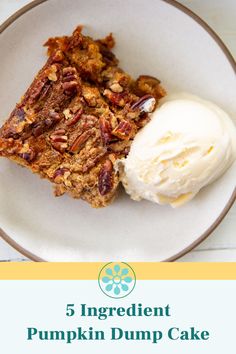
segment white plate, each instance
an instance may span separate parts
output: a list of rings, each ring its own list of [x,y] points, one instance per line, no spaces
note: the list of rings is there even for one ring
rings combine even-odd
[[[37,6],[29,6],[3,26],[0,41],[1,54],[0,61],[1,74],[0,91],[1,122],[3,122],[30,83],[34,75],[45,61],[45,50],[41,45],[50,36],[70,34],[77,24],[84,24],[86,33],[94,37],[101,37],[112,31],[115,36],[117,43],[115,51],[121,60],[121,66],[135,76],[142,73],[159,77],[169,92],[178,91],[187,91],[213,101],[230,113],[232,117],[236,117],[236,81],[232,58],[219,40],[197,19],[170,1],[154,0],[118,0],[114,1],[104,0],[99,1],[95,0],[51,0],[42,2]],[[209,234],[221,220],[235,199],[235,190],[236,170],[235,163],[222,178],[212,185],[204,189],[195,199],[185,206],[175,210],[167,206],[158,206],[148,202],[133,202],[124,193],[109,208],[94,210],[85,203],[68,197],[54,198],[49,183],[33,175],[28,171],[4,159],[0,159],[0,225],[3,230],[2,235],[12,244],[25,254],[35,259],[39,258],[51,261],[104,261],[117,260],[140,261],[158,261],[175,258],[185,253]],[[37,1],[32,5],[37,5],[41,1]]]

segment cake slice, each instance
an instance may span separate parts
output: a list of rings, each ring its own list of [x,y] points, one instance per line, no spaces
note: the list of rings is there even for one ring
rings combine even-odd
[[[95,41],[91,38],[82,34],[80,25],[70,36],[51,38],[45,44],[48,48],[48,60],[0,130],[0,156],[6,157],[29,169],[52,182],[55,187],[55,195],[59,196],[67,193],[75,198],[80,198],[88,202],[94,207],[102,207],[108,205],[113,199],[116,193],[119,182],[119,176],[114,167],[115,161],[127,155],[133,138],[140,128],[148,122],[150,112],[155,109],[159,99],[166,94],[158,79],[148,76],[142,75],[135,81],[126,73],[118,67],[118,61],[111,50],[114,45],[114,40],[111,34],[104,39]]]

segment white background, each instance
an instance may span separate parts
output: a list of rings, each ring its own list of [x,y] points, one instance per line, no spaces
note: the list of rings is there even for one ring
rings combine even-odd
[[[99,354],[109,353],[118,354],[122,353],[139,354],[147,353],[176,354],[210,354],[235,353],[235,327],[236,309],[235,305],[236,291],[236,281],[137,281],[136,288],[128,297],[121,299],[111,299],[102,293],[98,286],[97,281],[0,281],[0,347],[5,354],[51,354],[94,353]],[[66,303],[73,303],[78,306],[82,303],[92,306],[127,307],[134,303],[142,303],[144,307],[164,307],[169,304],[171,317],[124,317],[116,317],[101,321],[96,318],[81,317],[77,314],[73,317],[66,317]],[[118,327],[128,330],[162,330],[166,333],[170,327],[178,327],[185,331],[194,326],[197,330],[209,330],[211,338],[207,341],[171,341],[166,338],[154,345],[149,341],[109,341],[110,327]],[[27,341],[27,327],[35,327],[39,330],[75,330],[77,326],[87,328],[91,326],[97,330],[106,330],[108,341],[74,341],[71,345],[58,341]]]
[[[235,58],[236,56],[236,23],[235,19],[236,9],[236,0],[181,0],[180,2],[187,6],[198,14],[219,34],[231,51]],[[181,259],[180,261],[236,261],[236,239],[235,235],[236,227],[236,206],[234,205],[228,215],[214,233],[204,242],[197,248]],[[24,5],[31,1],[28,0],[0,0],[0,22],[2,22],[9,16]],[[0,260],[18,260],[16,261],[27,260],[4,242],[4,241],[0,240]]]

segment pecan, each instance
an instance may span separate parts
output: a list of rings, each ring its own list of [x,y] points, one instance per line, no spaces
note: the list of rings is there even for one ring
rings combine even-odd
[[[51,117],[51,121],[56,123],[57,122],[61,120],[61,115],[57,112],[53,111],[50,111],[49,114],[50,119]]]
[[[61,119],[60,114],[59,113],[54,111],[50,111],[49,113],[49,117],[56,121]]]
[[[32,128],[32,132],[35,137],[37,137],[41,135],[55,124],[61,120],[61,115],[58,113],[54,111],[50,111],[49,114],[49,116],[45,119],[39,122],[33,124]]]
[[[65,67],[67,68],[63,68],[63,82],[76,81],[77,81],[77,77],[78,78],[76,69],[73,67]]]
[[[50,137],[51,141],[54,143],[60,142],[62,143],[66,143],[68,139],[69,138],[65,135],[60,135],[52,134]]]
[[[103,165],[99,173],[98,180],[98,185],[99,193],[103,196],[110,192],[113,186],[113,165],[109,158],[107,159]]]
[[[29,149],[27,152],[19,153],[19,157],[20,157],[28,162],[32,162],[35,159],[36,155],[35,151],[33,149]]]
[[[79,151],[86,142],[91,135],[93,131],[89,130],[82,133],[82,134],[75,139],[70,148],[70,152],[71,152],[75,153]]]
[[[101,133],[102,140],[104,145],[108,144],[110,142],[112,135],[111,137],[111,132],[112,130],[111,125],[109,120],[102,116],[101,116],[99,120],[100,131]]]
[[[62,86],[63,90],[66,95],[71,95],[75,94],[78,90],[78,78],[76,69],[72,67],[67,67],[63,69],[63,82]]]
[[[59,152],[64,153],[68,147],[68,143],[67,142],[53,141],[52,140],[51,144],[53,148]]]
[[[60,168],[56,170],[53,176],[54,182],[57,183],[61,183],[63,180],[63,178],[65,174],[66,172],[67,174],[70,173],[69,169],[65,168]]]
[[[68,146],[67,141],[68,141],[68,137],[65,134],[65,129],[56,129],[50,136],[50,140],[53,147],[57,150],[62,151],[60,152],[65,151],[65,150]]]
[[[77,81],[73,80],[74,81],[64,82],[62,85],[63,89],[65,94],[68,95],[75,94],[77,91]]]
[[[74,116],[71,117],[73,118],[68,119],[68,121],[66,123],[67,126],[71,126],[76,124],[80,119],[83,112],[83,111],[82,107],[81,109],[79,109],[77,113],[76,112]]]
[[[64,82],[75,81],[76,81],[76,76],[73,74],[69,74],[71,75],[68,75],[65,77],[63,79]]]
[[[61,129],[63,128],[59,129],[58,129],[53,132],[54,135],[64,135],[66,131],[64,130],[66,129]]]
[[[45,78],[37,79],[36,80],[31,88],[29,89],[28,94],[26,97],[29,96],[29,104],[33,104],[39,97],[44,87],[48,82],[48,78],[47,77],[43,77]]]
[[[69,75],[75,75],[77,72],[75,68],[73,67],[66,67],[64,68],[63,69],[63,76],[65,77]]]
[[[129,140],[133,133],[133,126],[130,122],[126,120],[122,120],[118,125],[112,132],[112,134],[123,140]]]
[[[103,93],[104,96],[108,98],[109,101],[115,105],[122,107],[125,106],[127,100],[127,96],[126,93],[123,92],[119,93],[112,92],[111,90],[107,89],[105,89]]]
[[[138,109],[139,110],[142,112],[147,112],[149,113],[153,111],[155,107],[156,103],[156,102],[155,98],[151,95],[145,95],[143,96],[131,106],[131,109],[134,110]]]

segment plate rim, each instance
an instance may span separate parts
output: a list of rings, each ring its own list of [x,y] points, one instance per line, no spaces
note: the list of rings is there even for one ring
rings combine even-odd
[[[190,17],[202,27],[212,38],[218,45],[228,60],[234,71],[236,74],[236,62],[233,56],[227,47],[222,40],[210,26],[199,16],[191,10],[184,5],[175,0],[160,0],[170,5],[175,7]],[[236,187],[235,187],[232,194],[227,203],[220,214],[207,230],[201,235],[193,242],[182,250],[170,257],[160,262],[171,262],[175,261],[188,253],[204,241],[217,227],[222,221],[234,203],[236,199]],[[32,9],[49,0],[34,0],[21,8],[12,15],[5,20],[0,26],[0,35],[5,30],[20,17]],[[37,262],[47,262],[47,261],[29,251],[22,246],[18,243],[12,238],[0,227],[0,237],[5,241],[12,247],[17,251],[31,260]]]

